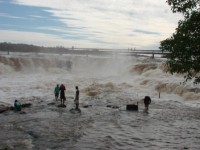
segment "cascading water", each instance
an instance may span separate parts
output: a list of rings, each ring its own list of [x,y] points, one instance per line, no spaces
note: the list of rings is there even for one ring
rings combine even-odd
[[[20,55],[0,56],[0,102],[4,105],[13,105],[14,100],[17,99],[22,102],[28,102],[32,103],[32,107],[22,109],[26,114],[21,114],[10,111],[0,114],[0,149],[4,149],[25,150],[29,149],[38,150],[56,149],[60,150],[69,149],[75,150],[104,149],[112,150],[127,149],[200,149],[199,138],[200,132],[198,129],[200,125],[199,95],[199,85],[194,86],[191,81],[184,85],[182,83],[184,78],[180,75],[173,75],[166,73],[163,64],[165,60],[159,59],[137,58],[133,57],[116,55],[110,56],[99,56],[51,55],[45,54],[37,56],[31,55],[26,56]],[[61,103],[54,100],[54,95],[53,91],[56,84],[64,84],[66,87],[67,108],[58,108],[57,105]],[[80,92],[80,104],[81,114],[77,113],[73,114],[69,110],[74,107],[74,102],[75,86],[79,86]],[[145,95],[149,95],[152,99],[152,103],[150,106],[149,114],[143,113],[143,104],[142,99]],[[126,104],[135,104],[139,101],[139,112],[135,112],[125,111]],[[120,109],[105,107],[108,105],[118,106]],[[90,106],[85,109],[84,106]]]

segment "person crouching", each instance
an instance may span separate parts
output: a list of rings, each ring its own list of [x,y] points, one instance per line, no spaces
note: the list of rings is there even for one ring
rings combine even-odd
[[[21,103],[17,100],[15,100],[14,105],[14,110],[17,111],[21,111]]]

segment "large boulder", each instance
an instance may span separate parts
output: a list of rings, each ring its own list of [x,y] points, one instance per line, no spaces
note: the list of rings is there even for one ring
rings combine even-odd
[[[2,113],[8,110],[9,109],[8,106],[2,105],[0,105],[0,113]]]
[[[0,113],[2,113],[9,110],[14,110],[14,106],[7,105],[1,104],[0,105]],[[22,108],[29,107],[33,104],[30,103],[25,103],[21,104]]]
[[[130,104],[126,105],[126,110],[137,111],[138,111],[138,103],[137,105],[133,104]]]

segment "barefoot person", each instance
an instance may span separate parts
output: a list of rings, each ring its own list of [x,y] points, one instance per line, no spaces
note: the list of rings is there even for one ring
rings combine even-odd
[[[145,107],[144,112],[148,112],[149,108],[149,104],[151,103],[151,98],[149,96],[145,96],[144,99],[144,103]]]
[[[58,100],[60,89],[58,83],[54,90],[55,98],[56,102]]]
[[[74,87],[76,88],[76,91],[74,103],[75,103],[76,107],[76,108],[74,109],[79,110],[79,91],[78,86]]]
[[[64,101],[66,100],[65,93],[66,88],[65,87],[63,84],[61,84],[60,89],[60,93],[61,105],[64,105]]]

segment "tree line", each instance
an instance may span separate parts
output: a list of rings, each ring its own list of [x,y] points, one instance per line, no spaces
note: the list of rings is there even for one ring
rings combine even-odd
[[[0,51],[4,51],[17,52],[44,52],[62,53],[63,52],[70,51],[70,49],[62,47],[63,46],[50,47],[46,47],[33,45],[23,44],[18,44],[3,42],[4,43],[0,43]]]
[[[3,42],[4,43],[0,43],[0,51],[9,52],[24,52],[41,53],[48,53],[65,54],[75,54],[92,55],[106,55],[111,54],[111,52],[101,51],[100,51],[96,49],[86,48],[73,50],[75,49],[74,47],[70,48],[66,48],[62,46],[50,47],[38,46],[34,45],[22,44],[17,44],[13,43]]]

